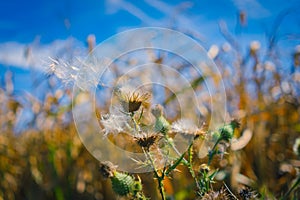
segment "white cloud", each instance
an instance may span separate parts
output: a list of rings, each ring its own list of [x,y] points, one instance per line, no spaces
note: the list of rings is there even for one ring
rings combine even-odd
[[[151,6],[164,13],[164,14],[173,15],[174,13],[174,8],[170,5],[165,3],[158,0],[145,0],[146,3]]]
[[[24,44],[16,42],[10,42],[0,43],[0,64],[2,65],[18,67],[23,68],[34,68],[43,70],[47,67],[46,64],[50,61],[49,57],[55,58],[56,57],[63,57],[70,56],[76,54],[80,54],[82,50],[80,47],[82,47],[82,43],[73,38],[69,38],[66,40],[56,40],[49,44],[44,45],[38,44]]]
[[[145,0],[146,3],[162,13],[166,16],[164,20],[164,25],[170,25],[171,28],[175,28],[188,34],[204,42],[208,40],[204,35],[212,35],[214,31],[218,31],[218,28],[217,23],[203,18],[203,16],[199,15],[191,15],[189,12],[188,16],[185,11],[189,9],[189,8],[193,6],[193,3],[188,1],[184,1],[179,4],[175,5],[171,5],[159,0]],[[199,31],[199,30],[201,26],[202,32]],[[205,33],[210,32],[210,34]],[[205,24],[205,26],[202,25]]]
[[[177,5],[171,5],[159,0],[144,0],[145,4],[152,7],[163,14],[162,18],[158,18],[151,16],[151,12],[146,13],[144,10],[125,0],[107,0],[106,2],[108,11],[112,13],[120,10],[124,10],[141,20],[146,26],[161,26],[165,27],[176,28],[201,40],[208,39],[199,34],[199,27],[201,27],[201,31],[205,33],[217,30],[217,26],[216,23],[207,21],[198,15],[191,16],[186,14],[184,10],[188,8],[191,4],[184,2]],[[78,49],[85,50],[82,43],[73,38],[70,38],[65,40],[56,40],[49,44],[26,44],[15,42],[10,42],[0,43],[0,64],[3,65],[25,68],[36,68],[44,70],[49,61],[49,57],[55,58],[58,57],[60,58],[70,56],[77,53]],[[116,27],[117,29],[122,30],[120,27]],[[209,36],[213,34],[205,34]],[[201,25],[201,24],[205,24],[205,26]]]
[[[107,10],[109,14],[113,14],[119,10],[124,10],[128,12],[132,15],[136,17],[142,21],[148,23],[148,24],[151,23],[155,22],[155,20],[147,15],[147,14],[133,4],[123,0],[107,0],[106,2],[107,6]]]
[[[106,0],[108,13],[112,14],[122,9],[127,11],[127,12],[141,20],[145,25],[150,26],[161,26],[165,27],[176,28],[184,32],[189,34],[203,41],[204,37],[198,33],[199,25],[199,16],[187,16],[184,12],[184,10],[192,6],[192,4],[188,2],[183,2],[177,5],[171,5],[158,0],[146,0],[144,1],[147,5],[152,7],[163,14],[163,17],[159,18],[153,17],[139,8],[133,4],[125,0]],[[123,30],[122,28],[118,30]]]

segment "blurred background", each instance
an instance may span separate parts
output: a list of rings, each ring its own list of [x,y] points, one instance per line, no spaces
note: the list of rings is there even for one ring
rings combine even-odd
[[[222,74],[227,96],[227,108],[229,116],[239,118],[241,123],[240,131],[235,135],[239,139],[234,147],[229,150],[229,155],[214,164],[224,173],[221,179],[234,191],[238,191],[241,186],[250,186],[267,198],[277,198],[285,193],[299,173],[300,162],[293,150],[295,139],[300,136],[300,17],[299,12],[300,4],[298,0],[283,1],[235,0],[170,1],[154,0],[131,1],[127,0],[90,0],[86,1],[70,0],[39,1],[35,0],[24,1],[13,0],[0,2],[0,168],[0,199],[115,199],[109,181],[102,178],[98,170],[98,161],[91,156],[81,143],[72,120],[71,91],[71,84],[62,83],[59,76],[49,72],[49,67],[53,59],[62,58],[67,61],[87,55],[95,46],[111,36],[122,31],[134,28],[151,26],[170,28],[184,33],[193,38],[208,51],[208,56],[213,59]],[[169,185],[169,193],[176,199],[193,199],[193,190],[185,187],[192,184],[192,179],[184,171],[180,174],[175,174]],[[149,176],[145,174],[146,195],[157,198],[156,187]],[[164,63],[164,58],[155,53],[151,58],[153,62]],[[201,81],[195,77],[195,89],[201,89]],[[300,196],[299,188],[293,194],[295,199]]]

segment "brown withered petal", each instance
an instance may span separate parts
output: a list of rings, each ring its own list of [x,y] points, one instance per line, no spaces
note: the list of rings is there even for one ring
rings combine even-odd
[[[136,142],[137,142],[139,146],[146,149],[147,150],[149,150],[150,147],[156,143],[161,136],[160,134],[154,133],[146,134],[148,133],[143,133],[138,136],[135,136],[134,138]]]
[[[134,92],[134,93],[123,96],[120,100],[121,104],[123,108],[126,112],[132,113],[138,110],[141,106],[142,105],[147,108],[148,106],[149,108],[149,104],[148,100],[150,96],[148,93],[141,94],[137,93]]]
[[[195,131],[188,134],[195,136],[194,137],[195,139],[201,137],[201,136],[205,136],[206,132],[202,129],[198,129]]]

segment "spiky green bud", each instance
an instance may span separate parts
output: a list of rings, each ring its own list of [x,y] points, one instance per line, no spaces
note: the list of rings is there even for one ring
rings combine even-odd
[[[228,142],[228,140],[229,142],[231,138],[232,139],[234,132],[234,128],[229,124],[226,125],[219,129],[220,136],[222,139],[223,140]]]
[[[140,181],[135,181],[133,190],[134,190],[135,193],[142,191],[142,185]]]
[[[114,176],[112,177],[111,178],[112,185],[113,191],[117,194],[121,196],[125,196],[129,194],[134,192],[136,186],[135,181],[132,176],[131,176],[127,174],[118,172],[114,172]]]
[[[154,130],[161,133],[166,134],[170,128],[170,125],[168,121],[164,118],[163,113],[163,107],[161,105],[157,104],[151,110],[152,113],[156,119]]]
[[[230,123],[225,125],[218,129],[218,131],[214,133],[213,137],[216,138],[220,139],[218,140],[223,140],[229,142],[232,138],[234,134],[234,130],[239,127],[239,122],[235,121],[237,120],[232,120]]]
[[[165,134],[169,131],[170,127],[170,125],[168,121],[162,116],[161,116],[157,118],[155,123],[155,127],[154,128],[156,132],[159,132]]]

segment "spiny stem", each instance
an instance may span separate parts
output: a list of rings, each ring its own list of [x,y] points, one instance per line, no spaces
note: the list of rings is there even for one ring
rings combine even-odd
[[[159,178],[158,179],[159,189],[162,199],[162,200],[166,200],[164,189],[163,182],[162,183],[163,179]]]
[[[219,143],[221,140],[222,139],[218,139],[214,145],[212,149],[209,154],[208,166],[210,166],[212,160],[216,152],[216,148]]]
[[[188,164],[187,166],[190,172],[190,173],[194,180],[198,189],[200,189],[200,186],[198,182],[197,178],[193,169],[192,160],[192,156],[193,152],[191,151],[193,151],[192,146],[193,148],[193,143],[191,143],[188,149]]]
[[[151,164],[154,171],[155,178],[156,178],[158,182],[158,186],[159,190],[162,200],[166,200],[165,192],[164,189],[163,182],[165,175],[165,170],[163,171],[161,177],[158,172],[158,171],[155,166],[155,164],[150,153],[149,152],[149,151],[144,150],[144,147],[143,150],[145,154],[149,160]]]
[[[164,136],[164,137],[166,141],[170,148],[171,147],[173,149],[178,156],[182,156],[182,155],[174,145],[171,141],[170,143],[169,140],[168,136]],[[183,156],[182,160],[183,164],[187,165],[188,162]]]
[[[192,162],[192,154],[193,148],[192,150],[193,144],[193,142],[189,145],[188,150],[188,160],[187,160],[183,157],[185,153],[181,154],[179,161],[180,161],[180,162],[176,163],[175,164],[172,168],[172,170],[174,166],[174,170],[180,163],[181,162],[183,162],[182,163],[188,167],[189,171],[195,182],[198,189],[200,189],[200,186],[198,182],[197,178],[193,169]],[[168,143],[179,156],[180,154],[177,149],[173,144],[168,142]],[[167,174],[171,172],[169,171],[167,171]],[[170,167],[169,169],[171,169]],[[167,138],[166,139],[167,141]]]

